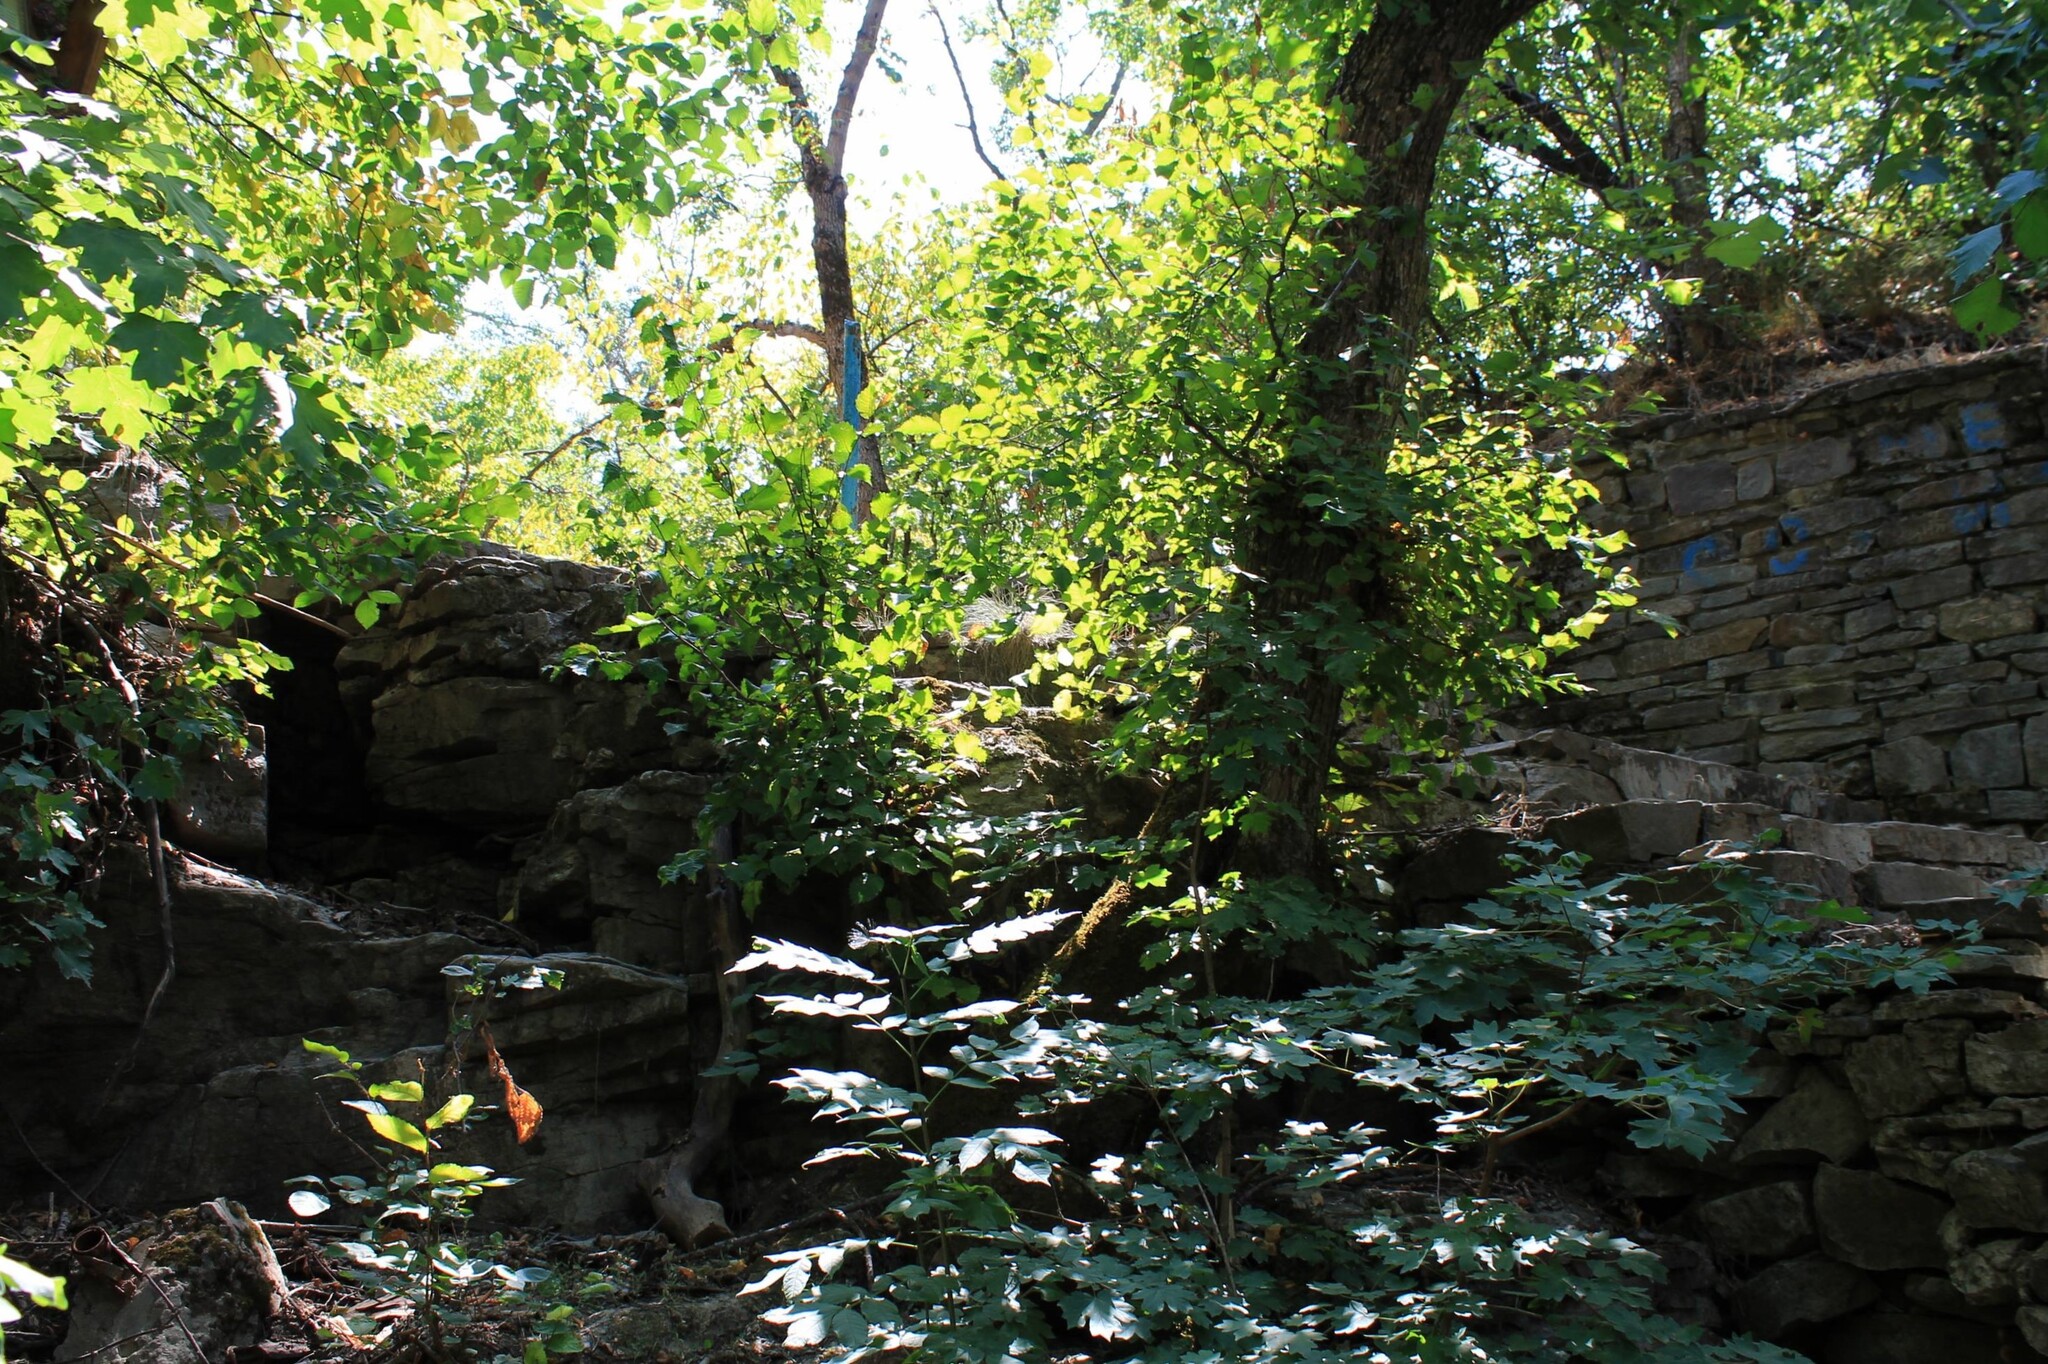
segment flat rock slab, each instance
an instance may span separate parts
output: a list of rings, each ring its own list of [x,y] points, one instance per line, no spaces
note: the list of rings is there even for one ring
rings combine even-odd
[[[1753,1166],[1780,1163],[1810,1164],[1820,1162],[1843,1165],[1854,1159],[1867,1145],[1868,1126],[1852,1094],[1816,1073],[1809,1075],[1794,1093],[1774,1104],[1737,1144],[1733,1156],[1738,1165]]]
[[[1859,1268],[1873,1271],[1942,1267],[1948,1260],[1937,1233],[1941,1222],[1950,1210],[1947,1201],[1870,1171],[1823,1165],[1816,1171],[1813,1192],[1814,1219],[1824,1252]]]

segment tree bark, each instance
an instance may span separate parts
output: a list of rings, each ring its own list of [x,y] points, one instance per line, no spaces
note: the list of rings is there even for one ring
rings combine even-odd
[[[1666,66],[1667,120],[1662,150],[1674,196],[1670,214],[1672,224],[1692,245],[1687,257],[1666,268],[1669,275],[1683,276],[1696,273],[1702,282],[1697,298],[1687,305],[1669,307],[1665,313],[1667,352],[1677,364],[1696,364],[1727,348],[1728,337],[1711,312],[1723,298],[1727,283],[1725,266],[1704,254],[1701,248],[1708,236],[1711,214],[1705,161],[1710,150],[1707,95],[1691,91],[1700,39],[1697,21],[1689,15],[1678,20]]]
[[[55,84],[58,88],[89,98],[96,90],[98,76],[107,50],[107,39],[98,21],[104,8],[102,0],[71,0],[64,30],[55,59],[53,74]]]
[[[1400,612],[1388,575],[1398,535],[1382,508],[1346,523],[1328,515],[1321,494],[1341,488],[1355,504],[1361,487],[1384,475],[1407,414],[1416,335],[1430,302],[1427,215],[1433,198],[1440,152],[1458,104],[1481,58],[1506,29],[1535,8],[1535,0],[1455,0],[1426,7],[1404,3],[1385,6],[1350,44],[1329,95],[1357,168],[1349,214],[1338,218],[1340,273],[1296,348],[1288,448],[1278,465],[1251,488],[1248,514],[1240,529],[1240,560],[1251,576],[1249,608],[1255,632],[1273,648],[1243,663],[1225,687],[1287,705],[1284,741],[1268,747],[1256,764],[1255,789],[1269,818],[1246,828],[1232,860],[1249,877],[1318,876],[1322,801],[1339,739],[1345,691],[1356,673],[1360,638],[1382,647]]]
[[[888,0],[869,0],[838,87],[829,125],[821,126],[799,74],[786,68],[776,68],[776,79],[793,96],[792,112],[801,176],[813,213],[812,247],[827,365],[828,388],[836,396],[844,391],[844,325],[855,313],[847,230],[847,187],[843,173],[845,149],[861,82],[879,42]]]

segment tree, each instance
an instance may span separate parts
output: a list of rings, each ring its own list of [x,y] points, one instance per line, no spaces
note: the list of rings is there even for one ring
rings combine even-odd
[[[11,159],[0,218],[0,580],[9,642],[0,698],[6,734],[3,956],[20,961],[24,941],[54,941],[67,970],[82,973],[86,912],[73,887],[131,797],[147,812],[176,786],[178,758],[235,733],[219,692],[284,664],[238,627],[264,610],[293,611],[332,594],[367,624],[394,595],[379,581],[504,514],[497,492],[442,479],[451,450],[424,426],[397,431],[366,415],[339,359],[403,345],[419,328],[448,329],[464,283],[495,274],[522,297],[582,253],[610,262],[622,236],[717,181],[739,126],[776,119],[760,92],[769,61],[796,53],[803,15],[764,38],[737,15],[607,24],[547,4],[422,0],[372,13],[350,0],[264,12],[206,0],[109,8],[79,0],[56,39],[10,34],[0,140]],[[295,581],[300,602],[270,602],[259,589],[265,577]],[[169,632],[170,647],[143,647],[143,625]]]

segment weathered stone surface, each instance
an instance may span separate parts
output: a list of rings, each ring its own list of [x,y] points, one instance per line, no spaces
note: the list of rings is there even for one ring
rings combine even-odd
[[[1946,1259],[1936,1231],[1949,1206],[1945,1201],[1873,1172],[1823,1165],[1816,1171],[1813,1193],[1814,1220],[1824,1252],[1861,1269],[1880,1270],[1939,1267]]]
[[[1962,1049],[1964,1041],[1975,1033],[1972,1023],[1959,1018],[1921,1020],[1905,1023],[1901,1034],[1907,1041],[1927,1081],[1944,1097],[1955,1098],[1969,1093],[1963,1062]]]
[[[1596,641],[1594,652],[1620,663],[1601,697],[1554,708],[1552,720],[1598,715],[1602,731],[1628,741],[1802,769],[1859,797],[1878,794],[1893,814],[1928,820],[2048,824],[2048,778],[2013,779],[2014,760],[1999,738],[1965,741],[1952,769],[1948,751],[1957,734],[2027,721],[2044,710],[2035,687],[2048,668],[2040,585],[2048,582],[2048,489],[2042,486],[2043,447],[2032,435],[1971,451],[1963,463],[1937,464],[1949,428],[1978,429],[1958,414],[1971,407],[1946,371],[1913,378],[1919,408],[1900,429],[1898,410],[1857,407],[1852,385],[1813,396],[1798,430],[1760,413],[1730,414],[1710,433],[1660,438],[1641,448],[1636,470],[1601,510],[1606,523],[1637,537],[1644,609],[1688,622],[1695,633],[1680,640],[1658,640],[1638,618],[1619,647]],[[2030,360],[1998,361],[2012,390],[1996,399],[2005,413],[2038,411],[2048,382]],[[1751,708],[1771,693],[1797,702]],[[1630,708],[1628,696],[1668,690]],[[1883,704],[1884,715],[1850,713]]]
[[[1972,1088],[1985,1095],[2048,1095],[2048,1020],[2031,1020],[1970,1039],[1965,1046],[1966,1071]]]
[[[2036,622],[2036,610],[2032,603],[2019,596],[1989,594],[1943,605],[1937,613],[1937,627],[1942,637],[1967,642],[1971,642],[2032,633]]]
[[[1778,1337],[1795,1328],[1832,1321],[1870,1305],[1879,1298],[1878,1284],[1864,1272],[1824,1257],[1812,1256],[1777,1263],[1744,1282],[1734,1295],[1737,1315],[1746,1330],[1767,1338]]]
[[[2034,1243],[2026,1239],[2004,1238],[1981,1243],[1951,1260],[1948,1266],[1949,1277],[1966,1303],[1976,1307],[1991,1307],[2014,1303],[2018,1297],[2016,1278],[2020,1264]]]
[[[2027,1306],[2019,1309],[2015,1320],[2026,1343],[2038,1353],[2048,1355],[2048,1308],[2037,1306]]]
[[[1815,1229],[1804,1184],[1788,1180],[1757,1186],[1699,1204],[1693,1211],[1706,1242],[1721,1255],[1753,1260],[1783,1259],[1812,1247]]]
[[[2048,787],[2048,712],[2028,718],[2024,727],[2022,745],[2029,783],[2036,787]]]
[[[71,1276],[67,1333],[55,1356],[60,1361],[99,1361],[115,1364],[204,1364],[227,1357],[227,1350],[264,1340],[272,1317],[283,1314],[284,1303],[274,1301],[247,1233],[238,1234],[239,1224],[210,1214],[208,1210],[193,1208],[172,1212],[157,1231],[128,1253],[155,1285],[151,1291],[122,1290],[120,1285],[96,1274]],[[226,1217],[246,1214],[232,1207]]]
[[[1625,646],[1621,653],[1621,670],[1628,676],[1659,675],[1679,668],[1745,652],[1764,634],[1769,626],[1761,619],[1738,621],[1674,639],[1651,639]]]
[[[1720,462],[1706,462],[1669,469],[1665,476],[1665,495],[1671,511],[1678,516],[1690,516],[1732,507],[1738,499],[1738,478],[1734,466]]]
[[[2015,724],[2002,724],[1972,730],[1958,737],[1949,753],[1949,765],[1954,784],[1964,789],[1988,789],[2024,785],[2026,777],[2020,727]]]
[[[1877,1124],[1870,1141],[1882,1174],[1945,1191],[1948,1169],[1961,1154],[1993,1147],[2009,1139],[2020,1128],[2016,1113],[1986,1109],[1943,1112],[1885,1120]]]
[[[1580,852],[1605,865],[1632,864],[1676,856],[1699,843],[1703,807],[1699,801],[1625,801],[1551,819],[1544,825],[1544,837],[1567,849]]]
[[[2021,1300],[2028,1303],[2039,1303],[2048,1302],[2048,1245],[2032,1249],[2015,1267],[2014,1281]]]
[[[1945,1170],[1944,1183],[1960,1217],[1971,1227],[1987,1230],[2008,1229],[2048,1232],[2048,1190],[2041,1175],[2008,1150],[1977,1150],[1958,1155]]]
[[[185,760],[179,792],[164,804],[165,831],[180,847],[232,865],[249,865],[261,859],[268,848],[269,770],[263,726],[247,726],[244,745],[236,749],[218,748],[203,756]]]
[[[1930,1073],[1920,1049],[1903,1034],[1885,1034],[1851,1046],[1845,1056],[1844,1068],[1851,1087],[1864,1114],[1872,1120],[1918,1113],[1931,1107],[1944,1097],[1943,1088]]]
[[[1777,1101],[1739,1141],[1734,1152],[1736,1163],[1747,1166],[1781,1163],[1848,1163],[1866,1146],[1869,1128],[1850,1093],[1813,1071],[1789,1097]]]
[[[1803,487],[1844,477],[1855,468],[1855,457],[1846,438],[1836,438],[1808,441],[1789,447],[1778,454],[1775,463],[1776,482],[1782,488]]]
[[[1882,1023],[1935,1019],[1971,1019],[1989,1022],[2040,1018],[2044,1014],[2040,1006],[2009,990],[1973,988],[1940,990],[1921,995],[1898,996],[1877,1005],[1874,1016]]]
[[[1978,895],[1985,889],[1982,879],[1969,873],[1950,868],[1902,862],[1876,862],[1864,869],[1857,877],[1867,905],[1886,908],[1938,899]]]

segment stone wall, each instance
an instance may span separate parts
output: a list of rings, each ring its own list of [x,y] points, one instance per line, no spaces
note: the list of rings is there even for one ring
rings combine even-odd
[[[1642,602],[1568,661],[1596,693],[1548,708],[1546,719],[1653,749],[1703,756],[1878,798],[1894,816],[2040,830],[2048,811],[2048,445],[2042,442],[2048,351],[2036,347],[1843,383],[1786,403],[1651,420],[1625,434],[1634,467],[1593,471],[1607,525],[1629,531]],[[1672,638],[1652,611],[1680,626]]]

